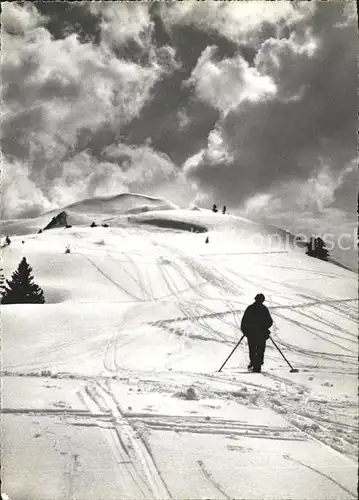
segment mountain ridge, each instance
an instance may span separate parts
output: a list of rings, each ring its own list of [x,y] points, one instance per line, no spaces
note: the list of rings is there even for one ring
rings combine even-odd
[[[290,232],[273,225],[258,221],[254,221],[238,215],[214,213],[210,210],[193,205],[188,208],[181,208],[165,198],[127,192],[110,195],[87,198],[58,209],[49,211],[32,218],[0,221],[1,236],[11,236],[32,234],[44,229],[62,213],[66,214],[67,224],[74,226],[86,226],[94,222],[100,225],[105,223],[114,226],[122,226],[127,223],[145,224],[164,228],[198,232],[223,231],[231,230],[238,232],[240,236],[246,238],[254,233],[265,238],[271,237],[292,248],[295,244],[298,249],[304,251],[307,242],[300,241]],[[331,257],[328,262],[356,273],[355,269],[341,262],[337,258]]]

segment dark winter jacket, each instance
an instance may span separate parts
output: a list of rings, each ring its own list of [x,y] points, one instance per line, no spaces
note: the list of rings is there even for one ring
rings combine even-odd
[[[273,321],[267,307],[260,303],[256,302],[248,306],[244,313],[241,323],[241,330],[246,337],[253,337],[268,338],[270,333],[269,330],[273,323]]]

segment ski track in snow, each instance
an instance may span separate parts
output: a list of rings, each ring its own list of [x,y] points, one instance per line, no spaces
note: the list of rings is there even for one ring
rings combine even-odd
[[[113,279],[93,259],[80,252],[72,252],[81,256],[122,293],[126,294],[133,301],[120,320],[103,349],[102,357],[103,367],[109,375],[95,376],[66,373],[27,372],[32,365],[27,364],[27,371],[6,370],[1,374],[10,377],[47,377],[84,381],[85,385],[77,390],[78,397],[86,409],[74,410],[67,408],[20,408],[2,407],[2,413],[58,417],[66,418],[74,426],[96,426],[106,439],[124,486],[137,491],[138,499],[172,499],[172,494],[162,475],[146,438],[147,433],[153,431],[232,436],[239,436],[280,441],[314,441],[354,463],[357,456],[357,426],[338,420],[338,408],[354,409],[356,405],[347,401],[330,398],[318,400],[312,397],[306,385],[279,375],[265,372],[260,376],[257,383],[233,372],[226,374],[185,373],[188,380],[193,380],[202,396],[237,402],[254,408],[269,408],[288,422],[287,427],[254,424],[200,415],[169,415],[165,413],[123,411],[111,388],[111,382],[143,387],[145,392],[172,394],[183,388],[183,382],[161,378],[161,371],[151,378],[151,372],[126,370],[121,368],[117,360],[118,351],[134,340],[122,341],[120,333],[132,324],[136,325],[136,309],[145,303],[154,303],[165,298],[171,298],[180,312],[181,316],[146,321],[148,325],[161,328],[173,334],[179,339],[178,350],[171,359],[180,359],[185,341],[191,339],[211,341],[231,346],[235,345],[240,327],[240,318],[246,306],[240,299],[247,285],[256,286],[272,294],[278,293],[278,283],[268,277],[248,277],[245,272],[238,273],[224,266],[218,269],[211,258],[217,254],[195,257],[171,245],[157,242],[149,230],[143,237],[152,247],[151,254],[155,256],[156,269],[167,289],[168,295],[156,296],[150,277],[143,271],[130,253],[125,255],[132,272],[126,268],[125,273],[137,291],[131,292]],[[305,287],[280,282],[281,293],[294,292],[303,302],[287,304],[275,304],[270,307],[273,316],[303,330],[322,342],[345,352],[340,354],[298,347],[281,335],[277,326],[273,328],[278,345],[285,348],[288,355],[300,356],[303,367],[319,359],[335,363],[327,368],[329,373],[341,373],[334,369],[335,364],[344,361],[353,369],[357,364],[357,358],[349,345],[356,345],[356,335],[309,308],[317,307],[355,320],[355,313],[348,308],[356,298],[318,298],[318,294],[308,294]],[[216,490],[219,498],[231,498],[203,460],[196,460],[202,475]],[[78,454],[73,454],[67,466],[67,500],[75,500],[74,478],[78,470]],[[353,492],[328,475],[303,462],[285,454],[286,459],[311,470],[324,477],[354,498]],[[69,348],[78,342],[75,338],[37,352],[39,356],[53,354]],[[212,287],[220,294],[215,300],[223,305],[224,310],[212,309],[208,304],[214,299],[206,287]],[[302,269],[318,276],[340,279],[340,275],[312,270]],[[280,389],[268,386],[260,381],[262,377],[278,385]],[[274,347],[267,350],[266,359],[273,361],[275,352]],[[337,331],[335,342],[328,329]],[[286,269],[287,266],[259,265]],[[172,376],[185,374],[174,370]]]
[[[297,460],[290,456],[286,455],[283,457],[295,463],[301,464],[302,466],[307,468],[315,472],[333,483],[338,486],[344,491],[349,494],[352,498],[357,498],[356,494],[354,493],[334,479],[328,475],[299,460]]]
[[[109,441],[110,448],[114,456],[115,461],[122,466],[125,466],[127,471],[144,499],[150,498],[159,499],[172,498],[152,457],[142,439],[140,433],[135,431],[124,416],[115,398],[106,382],[98,382],[92,381],[86,388],[85,392],[91,401],[88,405],[90,410],[97,407],[99,411],[105,407],[111,415],[111,421],[113,426],[107,429],[101,428]]]
[[[230,500],[231,498],[225,491],[221,485],[213,478],[213,474],[210,473],[205,466],[203,462],[204,461],[198,460],[197,462],[206,478],[221,494],[221,495]]]
[[[208,420],[203,417],[177,416],[161,414],[122,412],[121,417],[134,424],[143,424],[150,429],[208,434],[240,435],[265,439],[304,440],[304,435],[316,440],[351,459],[355,459],[357,452],[356,442],[357,426],[339,422],[334,418],[338,416],[338,407],[356,408],[355,404],[344,401],[312,399],[303,385],[273,374],[262,373],[262,376],[283,384],[279,395],[277,389],[271,389],[262,384],[231,377],[201,374],[195,373],[192,378],[197,381],[208,381],[205,385],[201,384],[206,396],[212,396],[222,399],[228,399],[261,408],[270,408],[287,420],[291,428],[286,429],[275,427],[243,424],[222,419],[214,419]],[[108,381],[119,379],[114,377],[88,377],[84,376],[77,379],[89,381],[85,391],[80,391],[79,396],[89,410],[50,409],[44,410],[2,408],[3,413],[43,415],[57,415],[98,418],[102,420],[119,413],[117,401],[112,407],[105,400],[103,390],[110,391]],[[148,391],[173,393],[182,388],[182,384],[148,380],[142,375],[137,375],[132,384],[138,386],[139,382]],[[208,389],[208,382],[217,382],[233,385],[233,390]],[[66,378],[65,374],[59,376],[55,374],[54,378]],[[68,378],[72,379],[77,378],[69,374]],[[327,416],[321,415],[322,408]],[[14,372],[11,376],[20,376]],[[116,405],[117,411],[113,411]],[[287,387],[292,389],[288,392]]]
[[[210,311],[206,314],[197,314],[193,313],[193,306],[180,299],[181,291],[174,281],[169,275],[163,264],[159,263],[158,267],[170,293],[176,298],[179,307],[183,314],[182,321],[188,321],[201,327],[205,332],[207,337],[217,339],[222,342],[227,340],[220,331],[215,330],[205,323],[205,319],[210,318],[222,318],[229,315],[235,318],[234,314],[243,312],[243,309],[237,310],[232,307],[228,310],[221,313]],[[201,263],[196,262],[195,259],[187,257],[183,253],[175,249],[175,253],[188,265],[193,272],[199,274],[204,280],[226,292],[236,294],[241,291],[237,285],[222,274],[218,270],[214,271]],[[296,321],[280,314],[278,310],[287,308],[292,309],[302,308],[320,304],[336,304],[342,302],[349,302],[357,299],[336,299],[338,300],[322,301],[318,300],[307,303],[299,304],[288,306],[272,306],[273,314],[301,327],[307,329],[303,321]],[[324,357],[329,360],[333,360],[337,359],[338,354],[333,355],[323,352],[316,352],[312,350],[305,351],[303,348],[298,348],[278,338],[277,341],[280,346],[288,348],[288,350],[313,357],[318,356]],[[329,339],[326,331],[317,329],[312,326],[308,328],[309,332],[340,348],[350,352],[350,349],[343,346]],[[139,278],[137,282],[142,293],[148,299],[154,300],[153,294],[146,292],[143,277],[140,277],[138,266],[134,265]],[[153,245],[167,251],[174,251],[172,247],[165,246],[155,242],[151,241]],[[162,325],[172,322],[179,322],[178,318],[171,320],[164,320],[153,323],[156,325]],[[95,265],[92,261],[85,256],[102,274],[117,286],[119,285],[115,282]],[[356,355],[348,355],[348,363],[356,365]],[[171,264],[171,267],[179,272],[184,279],[183,271],[180,271],[180,266]],[[199,290],[196,292],[203,298],[209,298],[208,295],[204,294]],[[235,329],[239,330],[239,321],[234,324],[229,322]],[[134,296],[132,297],[139,301],[142,301],[147,299]],[[118,368],[114,362],[112,369],[113,372]],[[310,316],[301,311],[302,316],[310,318]],[[191,283],[185,280],[191,288]],[[317,332],[320,332],[326,336],[324,337]],[[354,343],[354,339],[347,339]],[[318,322],[323,321],[318,317]],[[329,326],[327,322],[323,325]],[[307,299],[312,299],[308,295]]]
[[[68,500],[77,500],[74,498],[73,483],[75,477],[76,477],[78,466],[78,455],[74,453],[71,457],[70,461],[67,465],[67,469],[65,473],[67,475],[68,479],[68,490],[66,498]]]
[[[24,410],[3,408],[3,413],[21,413],[40,416],[63,416],[70,420],[72,425],[90,425],[98,427],[105,435],[119,472],[124,482],[124,488],[137,488],[137,498],[152,499],[173,498],[154,460],[144,436],[150,430],[197,434],[222,435],[250,438],[298,441],[314,440],[332,450],[346,456],[355,464],[355,445],[356,427],[321,417],[318,411],[318,401],[308,402],[308,395],[304,393],[302,385],[275,375],[263,373],[264,377],[284,384],[280,393],[263,385],[223,376],[196,374],[195,380],[221,381],[227,385],[231,382],[234,390],[215,391],[208,386],[203,386],[206,395],[243,402],[247,400],[248,404],[261,408],[269,407],[288,421],[288,427],[251,424],[220,418],[209,418],[193,415],[170,415],[157,413],[122,411],[108,383],[116,383],[116,378],[94,377],[87,381],[85,387],[78,390],[79,397],[87,409],[82,411],[65,409]],[[147,392],[157,392],[166,391],[170,393],[181,388],[182,384],[166,386],[161,380],[154,382],[137,374],[137,380],[132,380],[135,387],[140,383]],[[223,487],[214,478],[202,461],[200,467],[207,480],[226,498],[230,498]],[[77,459],[73,458],[68,471],[69,482],[68,499],[73,499],[72,480],[76,474]],[[355,494],[333,478],[305,463],[300,462],[303,467],[310,468],[334,483],[354,498]],[[331,400],[322,400],[320,404],[330,414],[331,409],[337,417],[337,407],[331,408]],[[339,427],[343,434],[334,442]],[[354,442],[350,443],[346,440],[347,433]],[[334,405],[344,406],[338,400]],[[289,393],[286,387],[292,388]]]
[[[102,271],[99,266],[94,263],[93,260],[84,254],[74,252],[74,254],[77,254],[83,256],[98,272],[119,289],[127,294],[133,299],[136,301],[144,301],[146,300],[142,298],[132,294],[118,283],[118,282],[114,280],[107,274]]]

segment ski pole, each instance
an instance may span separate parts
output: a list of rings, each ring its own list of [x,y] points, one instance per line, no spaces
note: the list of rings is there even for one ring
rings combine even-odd
[[[276,343],[272,338],[273,337],[269,337],[273,343],[274,345],[280,353],[284,359],[290,367],[291,368],[290,372],[295,373],[299,371],[299,370],[292,367],[292,366],[283,353]]]
[[[221,372],[222,368],[224,367],[227,362],[239,345],[243,339],[244,337],[244,335],[242,335],[241,339],[239,341],[233,349],[231,353],[230,354],[222,365],[220,369],[217,371]]]

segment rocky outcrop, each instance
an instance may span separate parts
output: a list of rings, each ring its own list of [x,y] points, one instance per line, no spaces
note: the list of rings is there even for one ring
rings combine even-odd
[[[67,222],[67,213],[64,211],[52,218],[52,220],[50,222],[44,229],[45,230],[62,227],[66,227],[68,225]]]

